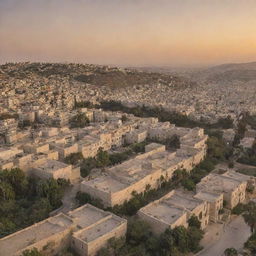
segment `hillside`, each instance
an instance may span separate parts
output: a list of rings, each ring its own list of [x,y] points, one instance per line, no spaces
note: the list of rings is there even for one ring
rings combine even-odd
[[[11,63],[0,66],[0,73],[2,78],[11,78],[22,79],[34,77],[43,78],[64,77],[74,81],[100,86],[104,86],[114,88],[120,88],[137,85],[153,85],[158,84],[177,87],[187,87],[193,85],[189,80],[182,77],[172,75],[153,72],[146,72],[133,69],[125,69],[114,67],[87,64],[83,64],[43,63]]]
[[[203,69],[198,72],[194,72],[192,76],[194,78],[209,83],[235,82],[236,81],[241,82],[245,82],[244,83],[252,81],[256,81],[256,62],[252,62],[250,63],[242,63],[228,64],[220,65],[205,69]]]

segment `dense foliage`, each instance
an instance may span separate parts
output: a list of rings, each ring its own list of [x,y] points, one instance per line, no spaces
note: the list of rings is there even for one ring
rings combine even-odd
[[[81,113],[81,112],[72,117],[70,121],[71,127],[72,128],[85,128],[83,127],[88,126],[90,122],[88,118],[85,113]]]
[[[237,160],[239,163],[255,166],[256,166],[256,141],[255,141],[252,147],[253,148],[248,149],[243,152],[241,157]]]
[[[103,168],[122,163],[124,161],[128,160],[131,156],[137,154],[135,153],[145,152],[145,145],[148,143],[145,141],[146,142],[137,143],[130,145],[125,151],[116,153],[111,153],[111,154],[101,148],[98,151],[96,156],[95,157],[83,158],[83,156],[81,152],[70,154],[67,158],[66,156],[65,161],[66,163],[75,165],[78,164],[80,165],[81,176],[84,177],[88,176],[94,168]]]
[[[168,121],[178,126],[191,128],[196,127],[201,127],[207,129],[219,128],[226,129],[233,128],[234,124],[232,119],[229,115],[227,118],[220,118],[215,124],[210,124],[202,120],[195,120],[190,118],[186,115],[173,111],[168,111],[160,107],[151,107],[151,108],[143,106],[129,107],[124,106],[120,101],[115,101],[111,100],[109,101],[103,101],[98,105],[94,105],[89,102],[80,102],[76,104],[76,107],[81,107],[100,108],[111,111],[121,111],[127,113],[132,114],[139,117],[156,117],[163,122]]]
[[[196,252],[201,249],[199,243],[203,236],[203,232],[198,228],[194,226],[189,226],[187,229],[182,226],[177,227],[173,229],[168,229],[163,233],[159,235],[154,235],[149,225],[145,222],[141,220],[137,220],[132,218],[128,222],[128,227],[126,239],[123,238],[119,239],[111,239],[108,244],[107,247],[103,248],[98,252],[97,256],[171,256],[180,256],[190,252]]]
[[[25,176],[22,170],[15,168],[16,169],[4,170],[0,170],[0,237],[7,235],[48,217],[51,211],[61,206],[61,199],[64,193],[64,189],[69,183],[65,180],[61,179],[57,180],[51,179],[47,180],[43,180]]]

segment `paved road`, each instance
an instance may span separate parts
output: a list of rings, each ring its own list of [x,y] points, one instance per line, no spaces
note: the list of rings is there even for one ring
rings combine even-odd
[[[222,256],[226,248],[233,247],[239,250],[243,247],[244,242],[247,240],[251,233],[250,234],[250,229],[248,225],[246,224],[241,216],[234,218],[229,224],[228,223],[225,227],[222,234],[221,234],[219,239],[214,244],[210,245],[209,245],[208,249],[207,246],[202,252],[197,255],[201,256]]]

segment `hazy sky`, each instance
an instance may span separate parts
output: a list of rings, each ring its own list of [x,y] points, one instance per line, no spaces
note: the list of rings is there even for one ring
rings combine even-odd
[[[31,61],[74,62],[139,66],[162,65],[169,65],[173,66],[215,64],[229,62],[239,62],[256,61],[256,0],[0,0],[0,62],[13,61]]]

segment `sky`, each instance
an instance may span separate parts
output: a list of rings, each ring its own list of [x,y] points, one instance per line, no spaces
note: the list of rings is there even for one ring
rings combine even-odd
[[[69,62],[105,64],[124,66],[173,66],[177,67],[215,65],[223,63],[256,61],[256,0],[0,0],[0,63],[24,61],[57,62]]]

